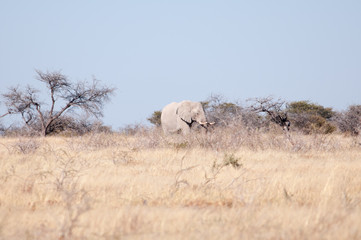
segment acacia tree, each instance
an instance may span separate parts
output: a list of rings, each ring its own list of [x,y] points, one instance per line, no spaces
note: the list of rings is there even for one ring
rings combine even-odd
[[[270,118],[270,120],[280,126],[284,131],[288,132],[290,127],[290,120],[289,122],[287,111],[284,110],[284,106],[287,105],[285,101],[280,99],[276,100],[275,101],[273,97],[267,97],[263,98],[257,98],[247,100],[253,102],[250,107],[251,110],[257,113],[266,113]]]
[[[47,103],[41,102],[38,95],[40,91],[29,86],[28,86],[23,90],[18,87],[11,87],[8,92],[2,95],[7,109],[7,114],[19,114],[27,127],[33,128],[32,122],[36,119],[40,120],[41,128],[41,135],[46,136],[52,132],[52,124],[68,111],[78,108],[96,117],[100,117],[103,116],[103,106],[105,102],[109,100],[110,95],[114,93],[115,89],[104,86],[99,86],[99,81],[94,78],[92,83],[82,82],[73,83],[64,75],[58,71],[45,73],[38,70],[35,70],[37,74],[36,79],[45,84],[50,93],[50,108],[46,108]]]
[[[307,101],[296,101],[288,104],[286,109],[289,114],[290,118],[292,121],[295,128],[301,131],[306,134],[317,133],[327,134],[335,131],[336,127],[331,121],[335,114],[332,108],[326,108],[320,105]]]

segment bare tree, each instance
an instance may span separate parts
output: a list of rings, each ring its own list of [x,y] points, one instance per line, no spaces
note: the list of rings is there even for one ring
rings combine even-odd
[[[212,94],[206,101],[201,102],[204,109],[207,115],[207,119],[208,119],[213,122],[216,122],[218,126],[226,126],[236,121],[241,119],[241,115],[242,107],[237,104],[232,102],[226,101],[226,99],[221,95],[216,94],[216,95]]]
[[[347,111],[342,112],[337,115],[335,119],[336,122],[341,132],[348,132],[353,135],[360,135],[361,131],[361,105],[352,105],[348,107]]]
[[[286,101],[280,99],[276,100],[275,101],[273,97],[266,97],[264,98],[257,98],[247,100],[253,102],[250,107],[251,110],[255,112],[260,113],[262,112],[267,114],[270,118],[271,121],[282,127],[284,131],[288,132],[290,128],[290,122],[287,115],[287,112],[283,110],[284,105],[285,107]]]
[[[46,104],[40,101],[38,95],[40,91],[29,86],[22,90],[18,87],[14,87],[10,88],[8,93],[1,95],[5,99],[5,103],[7,107],[7,114],[20,114],[26,126],[32,128],[32,121],[35,119],[39,119],[41,124],[41,134],[45,136],[51,133],[51,125],[65,113],[71,110],[78,108],[96,117],[102,117],[103,113],[102,109],[105,102],[109,100],[110,95],[114,93],[115,89],[103,86],[99,86],[99,81],[94,78],[92,83],[83,82],[73,83],[69,81],[67,77],[60,72],[47,72],[45,73],[38,70],[36,79],[45,84],[50,93],[50,108],[45,109]],[[58,107],[60,104],[63,106]]]

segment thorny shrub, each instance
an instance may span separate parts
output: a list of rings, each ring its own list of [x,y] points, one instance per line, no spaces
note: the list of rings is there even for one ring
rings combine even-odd
[[[12,152],[18,153],[27,154],[35,153],[40,146],[40,144],[37,140],[33,139],[29,139],[23,138],[24,139],[20,139],[16,142],[11,145],[11,148]]]
[[[344,133],[349,133],[352,135],[356,136],[360,134],[361,130],[361,105],[352,105],[348,107],[347,111],[342,112],[337,114],[335,118],[336,123],[337,123],[339,130]]]
[[[330,151],[342,148],[352,147],[344,144],[340,144],[337,134],[312,134],[306,135],[297,131],[284,132],[277,126],[272,123],[266,128],[254,129],[245,127],[240,121],[236,121],[226,126],[216,126],[211,130],[206,133],[194,131],[189,135],[185,136],[181,134],[165,135],[160,129],[155,127],[135,132],[130,136],[124,137],[124,141],[119,145],[123,146],[126,144],[128,149],[140,149],[173,148],[177,150],[183,149],[200,148],[208,148],[217,151],[236,150],[241,148],[245,148],[257,151],[257,150],[276,149],[282,151],[293,151],[293,152],[314,150],[319,151],[325,150]]]

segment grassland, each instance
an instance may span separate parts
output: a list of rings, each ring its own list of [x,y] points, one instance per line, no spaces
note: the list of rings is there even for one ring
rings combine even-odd
[[[311,136],[293,135],[291,141],[280,134],[232,135],[204,135],[188,139],[176,138],[167,138],[156,132],[150,132],[132,136],[125,136],[117,134],[97,134],[80,137],[14,138],[0,138],[0,239],[361,239],[361,150],[359,139],[336,135]]]

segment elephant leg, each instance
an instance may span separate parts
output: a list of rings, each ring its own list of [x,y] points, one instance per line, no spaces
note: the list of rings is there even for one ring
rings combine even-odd
[[[183,127],[182,130],[183,135],[189,135],[191,130],[187,125]]]
[[[181,129],[183,135],[189,135],[191,130],[187,123],[183,122],[185,121],[180,120],[179,122],[178,120],[179,129]]]

